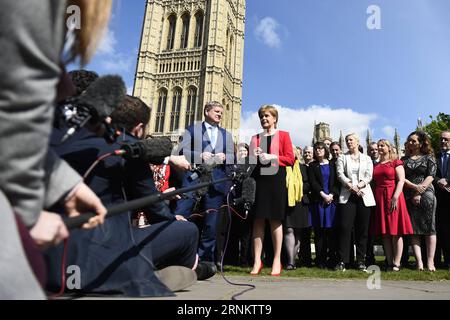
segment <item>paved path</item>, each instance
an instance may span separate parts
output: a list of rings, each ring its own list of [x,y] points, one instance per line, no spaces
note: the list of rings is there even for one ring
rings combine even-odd
[[[226,278],[233,282],[256,285],[256,289],[245,293],[236,299],[252,300],[367,300],[450,300],[450,281],[380,281],[381,289],[368,289],[367,280],[361,279],[346,280],[324,279],[303,279],[283,277],[275,278],[267,276],[255,277],[230,276]],[[231,300],[232,296],[239,293],[249,287],[234,286],[227,283],[219,274],[206,281],[199,281],[193,286],[182,292],[176,292],[177,297],[164,298],[168,300]]]

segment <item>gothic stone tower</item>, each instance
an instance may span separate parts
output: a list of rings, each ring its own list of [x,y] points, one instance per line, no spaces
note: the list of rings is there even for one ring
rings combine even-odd
[[[320,124],[314,124],[314,130],[312,144],[314,144],[317,142],[322,142],[327,139],[332,140],[330,132],[330,125],[322,122],[318,123]]]
[[[224,107],[224,116],[221,126],[232,131],[236,139],[238,135],[242,103],[243,58],[245,13],[245,0],[148,0],[143,26],[133,94],[152,107],[151,119],[148,128],[148,133],[157,136],[169,136],[173,141],[177,140],[179,135],[187,126],[203,119],[203,107],[207,101],[220,101]]]

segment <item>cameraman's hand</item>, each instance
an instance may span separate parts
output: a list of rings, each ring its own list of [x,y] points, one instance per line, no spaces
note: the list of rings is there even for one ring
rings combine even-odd
[[[99,224],[103,224],[107,210],[103,205],[101,201],[93,191],[84,183],[79,183],[74,189],[69,196],[65,199],[65,207],[67,214],[71,217],[77,216],[86,212],[93,212],[98,215],[92,218],[86,223],[83,226],[84,229],[90,229],[94,228]]]
[[[172,188],[169,188],[162,192],[164,195],[164,193],[168,193],[176,190],[176,188],[174,187],[170,187]],[[181,198],[181,196],[180,195],[176,195],[174,196],[169,200],[180,200]]]
[[[175,215],[176,220],[179,221],[187,221],[186,218],[180,215]]]
[[[60,215],[52,213],[46,211],[42,211],[39,217],[37,222],[30,231],[30,234],[39,248],[43,250],[51,246],[56,245],[69,236],[69,233]]]
[[[179,156],[177,156],[171,155],[169,158],[169,164],[175,166],[175,167],[186,171],[191,169],[191,165],[183,155]]]

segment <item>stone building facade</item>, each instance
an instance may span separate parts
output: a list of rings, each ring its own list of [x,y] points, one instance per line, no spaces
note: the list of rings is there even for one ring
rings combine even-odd
[[[173,141],[177,140],[179,135],[187,126],[203,119],[203,105],[209,101],[220,101],[224,107],[224,116],[221,126],[233,132],[237,141],[241,115],[242,101],[243,59],[245,15],[245,0],[148,0],[143,26],[133,94],[152,107],[151,119],[148,128],[148,133],[157,136],[169,136]]]

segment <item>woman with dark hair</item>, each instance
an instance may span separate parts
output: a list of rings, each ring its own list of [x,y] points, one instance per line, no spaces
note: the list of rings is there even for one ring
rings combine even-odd
[[[314,237],[316,253],[316,258],[315,262],[317,267],[321,268],[325,268],[327,264],[327,259],[333,259],[334,253],[332,238],[332,232],[335,225],[336,201],[339,194],[338,184],[335,167],[329,160],[330,153],[324,142],[318,142],[314,144],[314,161],[308,166],[308,172],[311,188],[311,215],[312,225],[314,229]]]
[[[274,253],[271,276],[279,276],[282,268],[281,261],[281,251],[283,236],[282,221],[285,220],[288,198],[286,184],[286,166],[290,166],[294,165],[295,160],[293,152],[291,139],[288,132],[277,129],[278,117],[278,112],[276,108],[270,105],[264,105],[259,109],[258,113],[263,132],[252,137],[250,148],[251,163],[259,163],[253,172],[256,183],[255,203],[253,207],[254,222],[253,225],[253,242],[254,264],[251,273],[253,276],[259,274],[263,266],[261,258],[263,247],[266,220],[269,220],[273,244]]]
[[[435,191],[432,183],[436,174],[437,166],[432,147],[429,139],[425,132],[419,131],[414,131],[407,138],[406,148],[408,156],[406,156],[402,159],[404,163],[406,179],[405,182],[405,197],[414,232],[411,242],[416,259],[417,269],[423,271],[423,261],[422,261],[420,237],[425,236],[427,251],[427,267],[429,271],[435,272],[434,260],[434,256],[436,248],[436,235],[435,218],[436,204]]]

